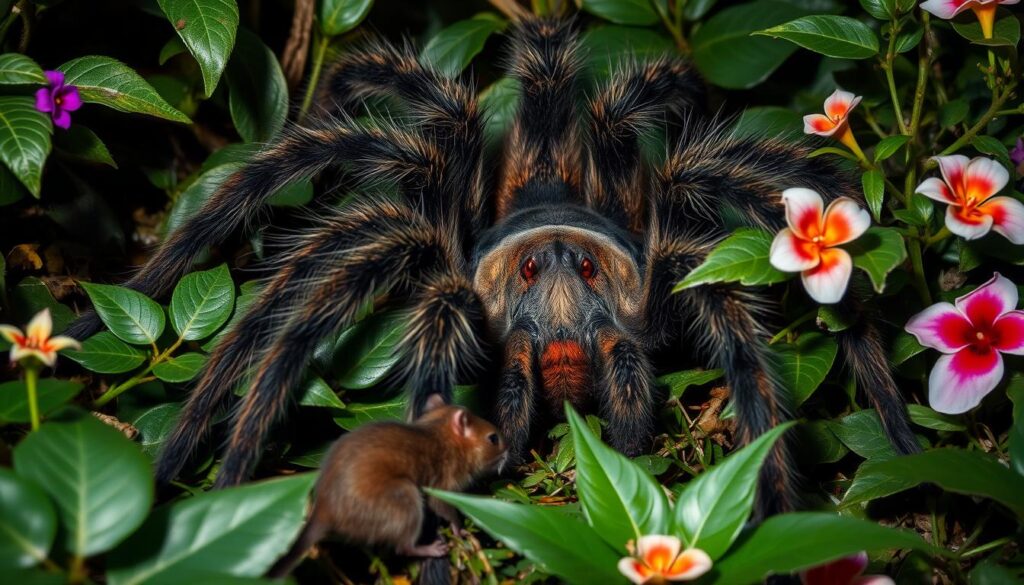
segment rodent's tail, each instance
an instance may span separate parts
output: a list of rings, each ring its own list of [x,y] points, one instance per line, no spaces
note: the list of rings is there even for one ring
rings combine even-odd
[[[450,568],[450,562],[447,556],[441,557],[429,557],[424,559],[421,563],[418,581],[418,585],[450,585],[451,581]]]
[[[277,561],[267,574],[267,578],[278,579],[288,576],[301,561],[309,550],[326,535],[326,530],[321,523],[310,521],[305,526],[287,553]]]

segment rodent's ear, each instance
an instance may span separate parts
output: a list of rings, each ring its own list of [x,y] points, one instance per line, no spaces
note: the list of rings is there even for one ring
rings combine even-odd
[[[426,401],[423,412],[425,413],[429,412],[446,405],[446,403],[442,395],[438,393],[434,393],[429,396]]]
[[[469,413],[463,408],[458,408],[452,416],[452,423],[453,429],[456,435],[465,437],[469,437],[471,433],[469,426]]]

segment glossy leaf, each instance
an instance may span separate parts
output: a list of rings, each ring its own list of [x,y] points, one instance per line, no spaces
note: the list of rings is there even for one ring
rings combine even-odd
[[[373,0],[322,0],[319,4],[318,21],[323,32],[329,36],[337,36],[349,31],[359,25],[368,14],[373,4]]]
[[[669,395],[673,398],[679,399],[688,387],[706,384],[719,379],[724,375],[724,371],[720,369],[703,370],[701,369],[696,369],[676,372],[659,377],[657,381],[659,385],[669,386]]]
[[[96,103],[124,112],[146,114],[173,121],[187,123],[192,122],[186,115],[171,106],[157,93],[155,89],[132,69],[119,61],[106,56],[87,56],[74,59],[58,67],[65,73],[65,84],[77,86],[83,100],[87,103]]]
[[[502,140],[509,130],[518,106],[521,89],[518,82],[510,77],[503,77],[486,88],[481,92],[479,100],[481,109],[487,114],[485,119],[484,134],[489,144],[497,144]]]
[[[1009,436],[1009,451],[1011,467],[1020,475],[1024,477],[1024,378],[1017,376],[1008,384],[1007,392],[1013,404],[1013,421]]]
[[[154,344],[163,332],[166,322],[166,317],[161,306],[141,293],[124,287],[91,283],[80,283],[90,298],[97,313],[114,335],[126,342],[136,344]]]
[[[218,166],[203,174],[179,195],[165,221],[164,232],[168,234],[180,227],[185,221],[199,211],[203,205],[229,177],[242,168],[240,163],[231,163]]]
[[[967,429],[966,425],[960,421],[958,417],[937,412],[925,406],[914,404],[908,404],[907,409],[911,421],[916,424],[925,428],[942,431],[963,431]]]
[[[638,26],[646,26],[658,23],[659,17],[649,0],[582,0],[581,7],[585,11],[609,21],[618,24]]]
[[[346,409],[332,420],[339,426],[347,430],[353,430],[365,424],[385,420],[401,420],[404,416],[407,402],[404,396],[400,395],[394,398],[378,403],[350,403],[346,405]]]
[[[238,7],[235,0],[158,0],[159,5],[181,39],[199,64],[203,79],[205,94],[208,98],[213,92],[225,67],[234,45],[239,19]]]
[[[146,358],[146,354],[138,349],[126,344],[109,331],[103,331],[83,341],[81,350],[65,350],[64,355],[91,371],[104,374],[114,374],[128,372],[142,365]]]
[[[73,554],[89,556],[109,550],[135,531],[145,518],[153,499],[153,485],[152,472],[147,459],[135,445],[121,433],[86,414],[71,422],[49,422],[23,440],[14,451],[14,468],[19,475],[36,483],[46,492],[56,504],[64,538],[64,547]]]
[[[893,340],[890,361],[894,366],[901,364],[913,357],[925,351],[927,348],[919,343],[915,337],[904,331],[900,331]]]
[[[340,410],[345,410],[346,406],[338,397],[332,388],[321,378],[313,375],[300,393],[299,404],[305,406],[332,408]]]
[[[870,27],[853,18],[833,15],[810,15],[755,33],[756,34],[785,39],[812,51],[835,58],[864,59],[875,56],[879,50],[878,38]]]
[[[833,338],[816,332],[802,333],[795,343],[780,344],[773,346],[777,364],[775,370],[784,386],[789,389],[794,406],[800,406],[811,396],[824,380],[831,368],[838,352],[838,345]]]
[[[897,152],[910,141],[910,136],[904,135],[888,136],[883,139],[875,146],[874,157],[875,162],[879,162],[887,159]]]
[[[0,55],[0,85],[15,85],[48,84],[47,80],[41,67],[28,56],[18,53],[5,53]]]
[[[876,170],[866,171],[862,176],[862,188],[867,205],[873,217],[876,222],[880,221],[880,216],[884,201],[884,177],[880,171]]]
[[[263,575],[288,548],[303,524],[308,494],[315,480],[315,474],[300,474],[201,494],[157,509],[134,537],[115,550],[108,558],[108,584],[113,585],[152,585],[192,583],[202,579],[211,580],[214,576],[253,577]]]
[[[744,285],[759,285],[776,283],[786,280],[791,276],[772,267],[769,261],[769,252],[773,236],[764,230],[752,228],[740,228],[714,248],[702,264],[689,273],[683,280],[674,287],[673,292],[704,284],[723,282],[739,282]]]
[[[504,29],[506,23],[501,19],[482,16],[478,16],[471,19],[460,21],[441,30],[429,41],[422,51],[421,59],[431,64],[439,71],[452,77],[462,72],[482,49],[487,40],[491,35]]]
[[[289,105],[287,85],[281,67],[272,51],[256,35],[243,28],[238,31],[236,47],[225,73],[229,91],[229,110],[237,131],[246,142],[266,142],[278,133],[284,125]]]
[[[33,97],[17,96],[0,96],[0,159],[19,181],[38,199],[40,194],[43,166],[51,150],[52,123],[47,115],[36,110]]]
[[[145,453],[153,457],[157,455],[160,449],[173,430],[183,406],[179,403],[163,403],[149,409],[130,422],[139,431],[137,442]]]
[[[31,482],[15,474],[12,470],[0,466],[0,574],[9,574],[11,570],[28,568],[37,565],[47,558],[56,536],[57,528],[56,514],[53,505],[44,491]]]
[[[177,383],[183,383],[192,380],[199,372],[205,364],[208,358],[203,354],[191,352],[174,357],[155,366],[152,371],[155,376],[164,382]]]
[[[774,106],[765,106],[745,109],[733,127],[732,131],[735,136],[745,138],[756,138],[777,137],[795,140],[802,139],[802,117],[791,109]]]
[[[587,30],[580,38],[580,44],[585,50],[586,72],[600,80],[606,80],[615,69],[626,61],[645,62],[664,55],[670,55],[677,49],[668,37],[648,29],[627,26],[605,25]]]
[[[203,339],[215,333],[230,317],[234,304],[234,284],[226,264],[222,264],[212,269],[191,273],[182,278],[174,289],[169,309],[169,314],[172,326],[182,339],[189,340]]]
[[[907,257],[907,251],[901,234],[893,228],[872,227],[860,237],[847,245],[843,246],[853,257],[853,264],[867,273],[877,293],[882,293],[885,289],[886,276],[894,269],[903,263]]]
[[[116,169],[117,165],[103,141],[93,132],[79,124],[73,124],[68,130],[57,133],[53,138],[54,145],[58,152],[79,160],[107,165]]]
[[[401,359],[401,355],[396,351],[399,342],[406,332],[407,318],[404,313],[396,312],[374,314],[355,325],[338,350],[333,368],[339,385],[348,389],[363,389],[371,387],[380,382],[391,372]]]
[[[857,454],[867,459],[887,459],[897,456],[896,452],[886,436],[877,413],[873,410],[861,410],[836,421],[829,421],[828,426],[846,446]]]
[[[63,380],[52,378],[44,378],[37,381],[37,404],[40,414],[44,416],[60,407],[76,396],[83,387],[81,383],[70,380]],[[0,422],[7,423],[29,423],[31,419],[29,409],[27,395],[27,389],[23,381],[11,381],[0,384]]]
[[[990,46],[1016,46],[1020,39],[1020,23],[1014,15],[1008,15],[995,21],[993,29],[993,38],[985,39],[981,30],[981,26],[975,17],[962,22],[950,21],[953,27],[961,36],[975,44]]]

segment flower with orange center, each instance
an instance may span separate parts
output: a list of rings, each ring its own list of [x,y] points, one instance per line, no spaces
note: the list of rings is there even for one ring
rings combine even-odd
[[[782,195],[788,226],[777,234],[771,246],[769,260],[776,269],[786,272],[800,272],[803,284],[809,295],[816,301],[823,304],[837,303],[845,293],[852,271],[852,259],[848,252],[836,247],[854,240],[862,235],[871,225],[870,215],[853,200],[845,197],[837,198],[825,209],[821,196],[815,191],[804,188],[792,188],[784,191]]]
[[[23,332],[19,328],[9,325],[0,325],[0,335],[11,343],[10,358],[12,362],[22,362],[29,360],[37,359],[47,366],[52,367],[56,362],[57,352],[69,348],[80,348],[79,342],[69,337],[59,336],[51,337],[52,327],[52,321],[49,309],[45,309],[34,317]]]
[[[962,12],[969,9],[973,11],[979,20],[984,38],[992,38],[997,7],[1001,4],[1008,5],[1016,4],[1021,0],[928,0],[920,4],[920,8],[942,19],[951,19]]]
[[[646,535],[638,538],[635,549],[631,541],[627,546],[631,555],[620,560],[618,567],[620,572],[637,585],[656,585],[674,581],[688,581],[696,579],[711,569],[712,562],[709,556],[702,550],[695,548],[690,548],[681,551],[682,543],[678,537],[663,535]]]
[[[1015,244],[1024,244],[1024,204],[1009,196],[994,196],[1009,183],[1009,172],[1000,164],[988,158],[978,157],[971,159],[961,155],[933,157],[940,167],[942,179],[935,177],[926,179],[917,187],[916,192],[927,197],[948,205],[944,222],[951,232],[968,240],[980,238],[992,231],[999,233]]]
[[[824,102],[825,114],[812,114],[804,116],[804,134],[813,134],[825,137],[834,137],[845,145],[861,159],[865,158],[857,142],[850,127],[848,118],[851,111],[858,105],[862,98],[846,91],[837,89]]]

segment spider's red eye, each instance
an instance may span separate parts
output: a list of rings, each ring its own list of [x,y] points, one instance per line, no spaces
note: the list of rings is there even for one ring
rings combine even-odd
[[[535,259],[531,257],[521,266],[521,277],[528,282],[533,280],[536,276],[538,269]]]
[[[580,274],[584,279],[589,280],[593,278],[596,272],[596,268],[593,263],[588,257],[584,257],[580,265]]]

